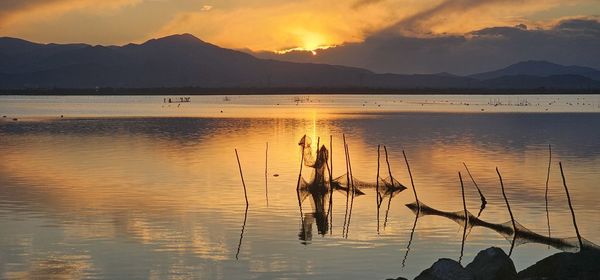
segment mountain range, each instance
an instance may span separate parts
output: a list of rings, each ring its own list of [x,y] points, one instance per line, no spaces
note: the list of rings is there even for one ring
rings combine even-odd
[[[429,74],[411,74],[375,73],[370,70],[346,66],[310,63],[285,62],[272,59],[261,59],[247,53],[219,47],[201,40],[188,33],[150,40],[141,44],[129,44],[122,46],[94,46],[86,44],[40,44],[14,38],[0,38],[0,90],[47,89],[57,88],[68,89],[121,88],[182,88],[186,87],[215,89],[220,88],[308,88],[322,89],[343,88],[377,89],[431,89],[566,90],[593,91],[600,90],[600,71],[592,68],[576,66],[564,66],[544,61],[525,61],[494,71],[465,76],[458,76],[447,73]]]

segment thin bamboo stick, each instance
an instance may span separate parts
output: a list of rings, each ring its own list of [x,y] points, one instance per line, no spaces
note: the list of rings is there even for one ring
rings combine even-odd
[[[578,240],[580,247],[580,252],[584,249],[582,240],[576,221],[574,210],[572,206],[572,205],[568,189],[561,162],[559,162],[559,165],[564,188],[567,196],[568,203],[572,216],[573,224],[575,228]]]
[[[415,187],[414,182],[409,164],[407,157],[404,150],[403,149],[403,154],[407,167],[411,183],[411,184],[415,198],[417,204],[418,210],[416,211],[420,212],[420,204]]]
[[[303,165],[304,165],[304,154],[305,144],[304,142],[302,146],[301,157],[300,168],[297,183],[297,190],[299,189],[300,185],[301,178]],[[305,140],[306,142],[306,137]]]
[[[496,166],[496,171],[500,181],[502,193],[504,199],[508,209],[510,215],[511,221],[513,228],[513,238],[508,256],[510,257],[511,254],[514,247],[515,242],[517,234],[517,232],[516,223],[506,195],[501,174],[500,173],[498,168]]]
[[[385,145],[383,146],[384,148],[385,156],[388,169],[388,171],[392,187],[393,189],[394,185],[394,179],[392,175],[391,168],[388,157],[387,149]]]
[[[246,186],[244,181],[243,172],[242,174],[242,169],[239,157],[237,150],[238,149],[234,149],[235,151],[236,156],[238,165],[241,178],[242,184],[243,184],[244,194],[247,207],[249,205],[248,200]]]
[[[474,178],[471,174],[469,169],[466,164],[466,163],[463,162],[463,164],[469,176],[476,188],[480,196],[481,201],[483,206],[485,206],[487,203],[486,199],[479,187]]]
[[[462,240],[461,245],[461,251],[459,259],[459,263],[460,265],[463,255],[466,236],[466,231],[468,226],[469,218],[467,209],[466,204],[466,202],[464,190],[464,186],[461,173],[459,171],[458,173],[461,186],[461,190],[463,206],[465,218]]]
[[[377,168],[376,187],[376,197],[377,217],[377,232],[379,235],[380,231],[380,202],[379,183],[380,163],[380,146],[382,145],[378,145],[377,154],[378,152],[377,161]]]
[[[350,207],[350,211],[349,211],[346,233],[346,238],[348,238],[350,224],[352,211],[353,207],[353,203],[355,195],[355,187],[353,181],[353,176],[351,164],[351,160],[350,155],[349,148],[346,144],[347,153],[348,157],[348,163],[350,174],[350,180],[352,188],[352,194]]]
[[[346,226],[348,211],[349,198],[350,182],[350,174],[348,164],[348,156],[347,154],[345,134],[343,134],[343,140],[345,156],[346,171],[347,180],[346,201],[346,205],[343,228],[342,237],[344,237],[345,236]]]
[[[329,206],[329,210],[328,212],[330,216],[329,215],[330,223],[330,235],[332,235],[332,230],[333,224],[332,220],[333,216],[333,187],[332,183],[333,177],[332,173],[333,171],[333,160],[332,135],[330,135],[330,156],[329,177],[330,197]]]
[[[549,214],[548,200],[549,184],[550,171],[551,167],[552,155],[552,151],[550,143],[548,146],[549,152],[549,161],[547,171],[547,176],[545,186],[545,207],[547,219],[548,235],[548,237],[551,237],[551,232]]]

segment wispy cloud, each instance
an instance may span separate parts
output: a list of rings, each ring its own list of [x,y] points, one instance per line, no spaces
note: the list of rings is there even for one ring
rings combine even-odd
[[[353,3],[352,4],[352,8],[354,9],[358,9],[363,7],[373,5],[382,2],[386,0],[357,0]]]
[[[2,0],[0,3],[0,30],[10,27],[10,25],[23,25],[38,21],[47,21],[73,11],[84,11],[90,13],[97,13],[109,11],[114,11],[124,7],[131,6],[141,3],[144,0],[105,0],[101,1],[87,0],[29,0],[25,1],[19,0]]]

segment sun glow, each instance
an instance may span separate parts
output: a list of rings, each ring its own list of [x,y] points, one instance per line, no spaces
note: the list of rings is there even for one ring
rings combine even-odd
[[[301,46],[290,48],[273,51],[278,54],[284,54],[295,51],[299,51],[310,52],[314,55],[317,55],[317,51],[331,48],[337,45],[332,45],[325,43],[328,42],[327,38],[323,35],[319,33],[311,32],[303,30],[298,30],[300,31],[294,32],[297,37],[300,38]]]

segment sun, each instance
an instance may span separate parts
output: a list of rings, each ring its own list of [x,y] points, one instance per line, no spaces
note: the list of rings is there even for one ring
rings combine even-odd
[[[317,55],[317,51],[335,47],[335,45],[331,45],[327,43],[327,38],[322,34],[317,32],[313,32],[304,30],[299,30],[301,31],[294,32],[299,42],[300,46],[295,47],[286,49],[278,50],[274,51],[275,53],[280,54],[285,54],[294,51],[304,51],[309,52],[313,55]]]

